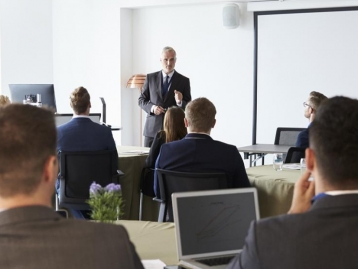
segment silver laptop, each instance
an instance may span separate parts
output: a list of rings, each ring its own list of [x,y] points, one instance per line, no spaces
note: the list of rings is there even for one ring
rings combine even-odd
[[[56,127],[57,127],[64,124],[68,122],[73,118],[73,114],[69,113],[65,113],[67,114],[55,114]],[[100,124],[101,113],[90,113],[89,116],[90,119],[94,122]]]
[[[249,226],[252,221],[259,219],[259,210],[258,205],[257,192],[255,188],[243,188],[241,189],[231,189],[207,191],[175,193],[172,194],[173,210],[176,233],[178,256],[181,265],[191,268],[198,269],[218,269],[225,268],[232,258],[239,253],[244,245]]]

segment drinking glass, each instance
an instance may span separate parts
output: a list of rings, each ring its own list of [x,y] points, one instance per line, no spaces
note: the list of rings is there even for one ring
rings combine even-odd
[[[301,174],[305,174],[304,173],[306,170],[306,163],[305,158],[301,158],[300,161],[300,168]]]
[[[283,161],[283,153],[276,153],[274,154],[273,155],[273,168],[277,171],[282,171]]]

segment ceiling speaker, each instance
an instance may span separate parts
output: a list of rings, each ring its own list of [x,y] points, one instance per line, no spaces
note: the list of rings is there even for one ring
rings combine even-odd
[[[223,24],[224,27],[229,29],[233,29],[238,27],[239,25],[240,15],[240,11],[239,6],[233,3],[229,3],[231,4],[226,4],[223,8],[222,12]]]

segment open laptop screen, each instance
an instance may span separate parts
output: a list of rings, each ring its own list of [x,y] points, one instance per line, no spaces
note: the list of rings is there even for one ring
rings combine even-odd
[[[68,122],[73,118],[73,114],[69,113],[65,114],[55,114],[55,118],[56,124],[57,127],[64,124]],[[89,116],[90,119],[94,122],[100,124],[101,113],[90,113]]]
[[[238,252],[243,246],[251,221],[259,218],[256,188],[247,188],[245,189],[237,189],[181,193],[174,194],[173,197],[174,208],[175,222],[179,231],[179,236],[177,235],[179,256],[186,256],[188,257],[200,255],[206,256],[215,253],[225,253]],[[174,196],[179,195],[179,197]]]

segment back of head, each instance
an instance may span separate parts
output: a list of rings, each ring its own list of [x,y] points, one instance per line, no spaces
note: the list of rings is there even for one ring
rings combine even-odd
[[[358,188],[358,108],[358,100],[344,97],[335,97],[326,100],[317,111],[315,119],[312,123],[309,134],[310,140],[310,147],[315,153],[317,163],[317,167],[321,175],[330,185],[340,189],[353,188]]]
[[[312,107],[314,111],[318,111],[317,110],[322,103],[324,101],[328,98],[327,97],[321,93],[313,91],[310,94],[309,102],[311,107]]]
[[[70,104],[76,115],[84,114],[85,113],[90,104],[90,96],[86,88],[85,88],[81,86],[81,87],[76,88],[71,94],[70,99]]]
[[[0,108],[0,196],[6,198],[20,194],[28,195],[34,192],[37,188],[40,182],[44,166],[49,156],[56,154],[56,130],[53,112],[46,109],[29,105],[15,104],[11,104]]]
[[[0,106],[6,105],[11,103],[8,97],[4,95],[0,95]]]
[[[182,108],[178,107],[170,107],[166,112],[164,118],[163,128],[166,135],[166,143],[182,139],[187,134],[187,130],[184,123],[185,114]]]
[[[215,124],[216,109],[214,105],[211,101],[204,97],[200,97],[188,103],[185,110],[185,116],[188,122],[189,126],[191,132],[204,132],[208,133]]]

